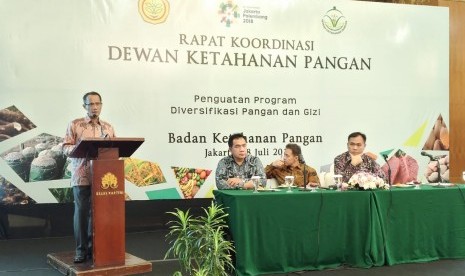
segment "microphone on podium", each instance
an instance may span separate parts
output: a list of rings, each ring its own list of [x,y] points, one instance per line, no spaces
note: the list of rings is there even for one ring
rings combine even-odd
[[[109,136],[109,134],[104,132],[102,128],[101,131],[101,136],[100,137],[104,139],[108,138]]]

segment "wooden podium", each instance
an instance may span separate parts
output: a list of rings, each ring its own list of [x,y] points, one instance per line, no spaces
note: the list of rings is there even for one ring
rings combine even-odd
[[[85,138],[79,142],[71,153],[69,157],[91,159],[92,187],[92,209],[93,231],[93,266],[89,267],[93,270],[97,270],[101,273],[102,268],[112,269],[111,274],[117,274],[114,269],[120,266],[127,276],[131,269],[128,270],[128,255],[131,260],[133,256],[125,253],[125,220],[124,161],[118,158],[131,156],[144,141],[144,138]],[[69,254],[62,254],[62,260],[54,260],[53,257],[60,259],[59,253],[58,255],[49,254],[49,263],[53,266],[59,266],[67,261]],[[133,271],[138,273],[151,271],[151,263],[142,260],[144,267],[150,266],[149,270],[146,268],[140,271],[140,266]]]
[[[122,265],[125,263],[125,211],[124,172],[124,161],[118,158],[131,156],[144,141],[144,138],[85,138],[78,143],[70,156],[74,158],[84,158],[91,159],[92,187],[92,209],[93,231],[93,262],[95,267]]]

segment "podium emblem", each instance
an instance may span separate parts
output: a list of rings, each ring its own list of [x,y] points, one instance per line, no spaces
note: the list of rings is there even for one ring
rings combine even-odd
[[[117,177],[113,174],[109,172],[107,172],[102,178],[101,184],[101,188],[105,190],[109,188],[115,189],[118,188],[118,182]]]

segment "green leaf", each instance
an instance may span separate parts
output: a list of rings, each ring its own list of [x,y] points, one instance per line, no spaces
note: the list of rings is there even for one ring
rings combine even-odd
[[[203,276],[204,275],[228,275],[227,271],[234,271],[231,255],[234,250],[233,244],[229,241],[225,239],[226,219],[228,215],[222,207],[214,202],[207,208],[203,208],[203,215],[194,218],[189,213],[189,209],[185,212],[176,208],[174,212],[166,212],[176,218],[168,223],[170,231],[166,236],[170,246],[165,256],[165,260],[168,256],[172,255],[178,259],[183,269],[191,275]]]

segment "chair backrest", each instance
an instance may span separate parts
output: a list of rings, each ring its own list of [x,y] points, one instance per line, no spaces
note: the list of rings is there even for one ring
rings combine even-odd
[[[319,175],[320,182],[320,186],[326,188],[335,182],[334,181],[333,175],[334,177],[334,164],[331,164],[330,169],[329,167],[329,172],[327,171],[321,171]]]
[[[279,184],[276,178],[270,178],[272,179],[267,179],[266,189],[267,188],[269,189],[276,188],[280,185]]]

